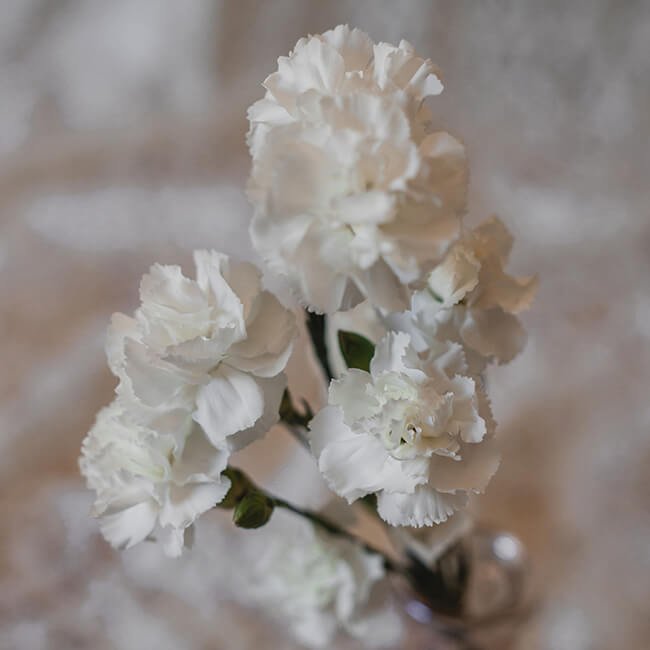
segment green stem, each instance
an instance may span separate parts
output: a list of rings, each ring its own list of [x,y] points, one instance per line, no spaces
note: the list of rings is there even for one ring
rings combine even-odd
[[[321,314],[317,314],[310,312],[306,312],[307,326],[314,350],[326,377],[328,385],[333,378],[333,374],[329,362],[327,352],[327,346],[325,340],[325,316]]]
[[[300,508],[282,498],[276,497],[258,486],[242,471],[229,465],[224,473],[232,482],[231,490],[220,507],[233,508],[235,514],[239,504],[254,495],[267,499],[274,507],[283,508],[309,520],[330,534],[341,537],[361,546],[365,551],[379,555],[383,558],[386,570],[403,573],[402,569],[381,551],[373,547],[332,521],[311,510]],[[245,525],[244,528],[257,527],[257,525],[253,526]]]
[[[314,416],[312,409],[306,401],[302,400],[303,413],[301,413],[295,407],[289,389],[285,389],[280,408],[280,419],[290,433],[304,446],[309,450],[309,443],[305,434],[305,431],[309,423]]]
[[[386,570],[398,573],[403,573],[403,570],[390,558],[382,551],[372,546],[318,513],[307,509],[300,508],[282,499],[266,494],[271,499],[275,506],[286,509],[310,521],[332,535],[342,537],[360,546],[367,552],[381,556],[383,559]]]
[[[450,615],[459,616],[462,611],[462,601],[466,588],[469,569],[466,556],[461,546],[453,547],[437,560],[433,567],[428,567],[407,551],[407,561],[404,565],[396,562],[383,552],[317,512],[299,507],[260,488],[241,470],[228,466],[224,473],[233,482],[230,491],[219,507],[233,510],[233,519],[237,525],[243,528],[257,528],[265,524],[271,516],[273,508],[282,508],[308,520],[331,535],[343,538],[361,547],[365,552],[381,556],[385,569],[405,578],[430,607],[436,611]],[[266,505],[266,511],[237,512],[242,504],[253,501],[252,497],[257,497],[259,502]],[[364,499],[363,503],[377,515],[372,499]]]

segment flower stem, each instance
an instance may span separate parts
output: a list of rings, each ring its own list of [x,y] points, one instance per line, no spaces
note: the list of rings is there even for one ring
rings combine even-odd
[[[327,532],[333,535],[345,538],[352,542],[361,546],[366,552],[379,555],[383,558],[385,570],[403,574],[402,568],[398,565],[382,551],[372,546],[338,525],[316,512],[306,509],[300,508],[284,500],[267,494],[276,507],[284,508],[302,517],[307,519]]]
[[[309,509],[299,507],[279,497],[273,495],[258,486],[241,470],[228,466],[224,473],[231,481],[231,490],[219,507],[233,510],[233,521],[241,528],[260,528],[270,519],[274,508],[282,508],[306,519],[331,535],[345,539],[361,547],[365,552],[377,555],[382,558],[385,569],[406,579],[414,589],[434,611],[454,615],[459,615],[466,586],[468,571],[465,554],[460,546],[456,549],[452,548],[431,567],[427,566],[411,553],[406,552],[407,562],[403,564],[395,561],[385,553],[319,513]],[[365,499],[364,504],[376,513],[372,499]]]
[[[309,443],[305,432],[308,425],[314,415],[310,405],[304,400],[302,400],[302,413],[295,408],[289,389],[285,389],[279,411],[281,421],[289,432],[305,447],[309,450]]]
[[[333,378],[333,374],[329,362],[327,352],[327,348],[325,340],[325,316],[307,311],[306,314],[308,331],[317,357],[325,375],[328,384]]]
[[[267,513],[270,517],[273,508],[283,508],[309,520],[330,534],[345,538],[354,543],[359,545],[367,552],[379,555],[383,558],[386,570],[403,573],[402,569],[383,552],[375,548],[332,521],[311,510],[301,508],[281,498],[274,496],[258,486],[242,471],[229,465],[225,471],[232,484],[231,491],[227,496],[222,507],[232,508],[236,517],[240,503],[250,499],[251,495],[255,495],[271,506],[271,511]],[[248,525],[242,526],[234,519],[236,524],[244,528],[257,527]],[[268,516],[262,524],[268,522]]]

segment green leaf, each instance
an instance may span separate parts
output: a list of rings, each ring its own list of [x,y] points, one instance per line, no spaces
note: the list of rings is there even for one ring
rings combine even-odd
[[[355,368],[366,371],[369,371],[371,360],[374,354],[375,348],[374,344],[362,335],[348,331],[340,330],[338,333],[338,339],[341,352],[348,368]]]

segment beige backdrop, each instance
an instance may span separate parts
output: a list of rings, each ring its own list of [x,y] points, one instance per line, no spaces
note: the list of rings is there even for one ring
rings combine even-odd
[[[249,164],[244,146],[245,108],[261,94],[259,83],[300,36],[346,22],[364,28],[378,41],[406,38],[443,68],[447,92],[432,105],[441,122],[466,140],[472,167],[471,220],[498,211],[518,237],[512,268],[521,273],[539,271],[542,285],[534,308],[525,318],[531,334],[528,350],[511,366],[493,371],[490,381],[506,454],[501,471],[477,507],[480,517],[520,533],[532,552],[542,604],[517,645],[523,650],[640,650],[650,645],[650,3],[629,1],[466,2],[373,0],[185,0],[4,0],[0,26],[0,647],[9,649],[292,648],[278,629],[260,623],[244,609],[224,602],[236,580],[219,562],[231,533],[212,521],[200,528],[197,553],[176,563],[164,560],[150,547],[119,555],[106,548],[86,514],[90,502],[75,469],[79,444],[97,409],[111,399],[113,385],[101,349],[109,313],[135,307],[138,278],[153,261],[187,263],[192,248],[207,245],[252,258],[245,232],[250,212],[242,193]],[[274,438],[262,444],[272,460],[269,479],[288,453],[286,439]]]

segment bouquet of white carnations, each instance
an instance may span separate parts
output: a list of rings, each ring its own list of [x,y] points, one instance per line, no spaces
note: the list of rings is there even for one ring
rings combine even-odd
[[[259,529],[280,509],[290,512],[285,542],[262,554],[257,582],[274,614],[286,617],[296,635],[307,645],[325,646],[339,628],[371,645],[394,644],[400,627],[388,608],[388,575],[397,573],[435,611],[459,615],[467,568],[457,552],[453,571],[443,570],[439,531],[459,521],[471,495],[483,492],[501,462],[483,376],[488,363],[507,363],[521,351],[526,336],[516,314],[531,304],[537,280],[512,277],[504,271],[513,240],[503,223],[494,216],[472,230],[463,229],[468,177],[464,146],[453,135],[433,128],[425,99],[443,91],[437,68],[403,40],[398,46],[373,42],[360,30],[340,26],[323,34],[301,39],[264,83],[266,94],[249,109],[252,168],[248,191],[254,210],[250,234],[267,274],[286,283],[305,311],[289,308],[262,286],[260,271],[214,250],[195,252],[196,277],[187,277],[178,266],[153,265],[140,284],[140,305],[133,316],[113,315],[106,346],[109,366],[119,380],[114,401],[101,411],[83,443],[80,465],[89,487],[97,493],[94,508],[104,536],[115,547],[128,548],[146,539],[160,540],[169,556],[180,555],[198,518],[216,506],[232,509],[235,526]],[[396,557],[358,538],[337,516],[306,510],[268,493],[228,462],[232,453],[259,439],[280,422],[308,446],[329,488],[366,516],[378,518],[408,552]],[[296,316],[304,320],[329,387],[327,404],[319,410],[292,398],[284,372],[298,330]]]

